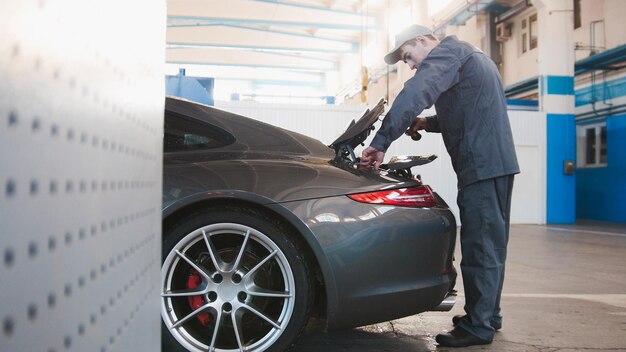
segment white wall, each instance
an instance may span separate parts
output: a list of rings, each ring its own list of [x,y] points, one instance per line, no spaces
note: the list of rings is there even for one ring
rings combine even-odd
[[[0,351],[160,351],[159,279],[161,252],[162,137],[163,133],[164,83],[165,1],[104,1],[54,0],[0,1],[0,259]]]
[[[512,199],[511,222],[529,224],[545,224],[545,152],[545,119],[543,113],[532,111],[513,111],[509,115],[521,173],[515,177]],[[429,155],[434,154],[439,157],[429,164],[413,168],[414,174],[421,174],[423,182],[432,186],[450,206],[458,220],[459,212],[456,202],[457,192],[457,180],[444,144],[439,134],[422,132],[422,139],[416,142],[404,136],[394,142],[385,156],[400,155]]]
[[[331,144],[347,127],[352,120],[360,118],[368,106],[362,105],[306,105],[284,104],[265,104],[252,101],[216,101],[214,105],[218,108],[268,123],[318,139],[327,145]]]
[[[512,223],[522,223],[541,224],[545,223],[545,140],[545,118],[542,113],[531,111],[509,111],[509,117],[511,122],[518,159],[522,173],[516,176],[514,188],[511,218]],[[358,119],[367,107],[353,105],[323,106],[262,104],[244,101],[242,102],[216,102],[216,107],[301,133],[319,139],[325,144],[330,144],[343,132],[352,119]],[[413,173],[421,175],[424,183],[432,186],[448,204],[458,219],[458,208],[456,204],[457,186],[456,176],[452,168],[449,157],[439,134],[422,132],[422,140],[415,142],[405,135],[393,143],[386,154],[386,160],[395,155],[438,155],[437,159],[429,164],[413,168]],[[435,114],[433,109],[423,112],[424,116]],[[368,145],[375,133],[372,133],[364,145]],[[357,153],[359,156],[362,148],[357,148]],[[374,126],[379,127],[380,121]]]

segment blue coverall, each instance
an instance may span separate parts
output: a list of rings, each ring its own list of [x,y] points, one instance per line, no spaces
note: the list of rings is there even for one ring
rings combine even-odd
[[[493,61],[476,47],[450,36],[443,39],[425,58],[394,101],[371,145],[378,150],[385,152],[391,143],[402,135],[424,109],[435,105],[437,115],[427,118],[428,125],[425,131],[441,133],[457,177],[459,190],[457,200],[460,211],[461,229],[460,237],[462,258],[461,265],[466,302],[464,307],[467,317],[458,324],[462,329],[484,340],[492,340],[495,332],[492,322],[501,324],[500,301],[505,269],[506,249],[508,243],[511,196],[513,184],[513,175],[520,172],[516,156],[506,105],[506,101],[499,73]]]

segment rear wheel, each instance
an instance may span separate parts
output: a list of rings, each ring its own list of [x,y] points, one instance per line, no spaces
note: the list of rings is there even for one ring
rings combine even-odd
[[[309,316],[312,288],[306,263],[292,234],[278,222],[256,210],[234,207],[221,207],[197,212],[183,219],[169,229],[164,229],[163,255],[164,259],[161,274],[161,312],[163,320],[163,351],[169,351],[282,351],[289,347],[305,326]]]

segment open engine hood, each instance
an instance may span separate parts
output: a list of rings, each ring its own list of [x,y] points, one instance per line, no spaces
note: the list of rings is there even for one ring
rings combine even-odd
[[[373,129],[373,125],[384,111],[384,105],[386,102],[382,97],[379,102],[371,109],[366,110],[362,117],[356,122],[352,120],[345,132],[338,137],[330,146],[338,154],[347,147],[352,150],[365,141]]]

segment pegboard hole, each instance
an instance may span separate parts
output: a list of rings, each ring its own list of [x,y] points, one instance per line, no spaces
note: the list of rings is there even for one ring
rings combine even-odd
[[[33,196],[37,194],[39,190],[39,185],[37,180],[31,180],[30,185],[30,194],[33,195]]]
[[[19,45],[20,44],[15,44],[12,46],[11,53],[11,57],[13,58],[17,58],[20,54],[21,49]]]
[[[28,254],[31,259],[32,259],[36,257],[38,252],[38,248],[37,243],[33,242],[30,242],[28,248]]]
[[[50,293],[47,298],[47,303],[49,308],[54,308],[56,304],[56,296],[54,293]]]
[[[11,110],[8,115],[8,125],[9,127],[13,127],[18,125],[18,115],[16,111],[15,110]]]
[[[15,328],[15,324],[13,318],[9,317],[6,317],[3,322],[3,331],[4,335],[9,337],[12,336],[13,333]]]
[[[55,250],[56,248],[56,240],[52,235],[48,240],[48,248],[51,252]]]
[[[7,197],[13,197],[16,193],[16,187],[17,189],[16,183],[14,180],[10,179],[6,181],[5,189],[5,193]]]
[[[51,195],[55,195],[57,193],[58,189],[58,185],[56,181],[50,181],[49,187],[49,191]]]
[[[32,132],[38,132],[41,128],[41,122],[39,118],[40,117],[35,117],[32,122],[31,124],[31,128]]]
[[[37,318],[38,309],[36,304],[32,303],[28,306],[27,310],[27,314],[28,320],[33,321]]]
[[[11,248],[7,248],[4,252],[4,263],[6,267],[12,267],[15,261],[15,253],[13,249]]]
[[[66,245],[70,245],[72,243],[73,239],[73,238],[72,234],[68,232],[68,233],[65,234],[65,243]]]

